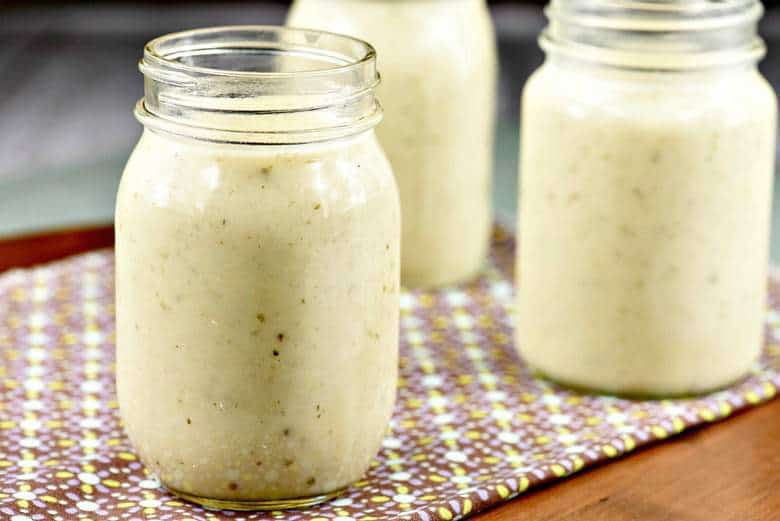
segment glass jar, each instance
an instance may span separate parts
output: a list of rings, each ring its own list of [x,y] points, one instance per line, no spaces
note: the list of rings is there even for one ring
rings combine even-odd
[[[756,0],[595,2],[583,0],[553,0],[547,11],[550,23],[540,40],[548,59],[526,84],[523,99],[521,172],[520,250],[517,263],[519,351],[533,369],[564,384],[613,393],[669,396],[704,392],[730,384],[745,375],[761,353],[765,312],[771,198],[777,114],[775,94],[755,68],[765,49],[755,29],[763,9]]]
[[[116,212],[117,339],[117,386],[123,423],[142,460],[173,493],[210,507],[237,509],[273,509],[305,506],[326,500],[361,476],[378,450],[392,412],[396,389],[400,278],[400,209],[392,171],[372,131],[382,115],[373,93],[377,80],[374,51],[368,44],[352,38],[313,31],[253,26],[206,29],[167,35],[147,44],[140,67],[145,77],[145,97],[135,109],[145,129],[122,177]]]
[[[469,280],[482,268],[488,250],[492,221],[491,190],[494,114],[497,63],[493,27],[484,0],[295,0],[288,19],[288,25],[329,30],[365,39],[378,49],[383,82],[378,91],[385,110],[385,120],[378,130],[378,136],[391,162],[399,188],[402,211],[402,280],[405,285],[416,287],[438,286]]]

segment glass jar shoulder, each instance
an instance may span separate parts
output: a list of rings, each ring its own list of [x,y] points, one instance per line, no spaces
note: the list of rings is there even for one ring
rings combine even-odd
[[[633,121],[649,126],[677,124],[689,126],[696,122],[708,122],[720,126],[739,126],[751,121],[771,122],[776,118],[777,104],[774,91],[754,66],[705,71],[672,73],[668,72],[641,72],[588,65],[555,63],[549,60],[534,73],[525,85],[523,93],[523,109],[526,116],[532,118],[534,114],[555,113],[571,119],[584,120],[592,118]]]
[[[157,209],[189,214],[242,214],[245,219],[263,218],[270,221],[308,211],[323,211],[330,215],[348,213],[359,207],[388,204],[397,194],[391,169],[372,131],[355,137],[321,144],[287,146],[229,145],[208,143],[146,130],[127,164],[119,190],[117,211],[131,211],[133,206],[147,205]]]

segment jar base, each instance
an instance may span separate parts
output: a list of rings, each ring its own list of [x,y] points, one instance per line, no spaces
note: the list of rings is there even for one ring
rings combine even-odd
[[[484,272],[486,266],[486,262],[484,262],[472,269],[454,276],[442,278],[438,276],[434,277],[409,275],[402,272],[401,281],[401,286],[408,290],[417,290],[428,291],[446,288],[468,284],[476,281]]]
[[[313,496],[285,499],[254,500],[250,499],[219,499],[203,497],[166,487],[167,490],[178,497],[195,504],[211,509],[242,511],[266,511],[283,510],[305,508],[320,504],[336,497],[346,490],[346,487],[332,492]]]
[[[699,397],[727,389],[741,382],[749,376],[749,372],[743,374],[732,380],[722,384],[689,391],[680,391],[666,392],[655,390],[613,390],[574,383],[565,379],[552,376],[548,373],[535,367],[531,367],[531,372],[534,377],[571,391],[581,394],[600,396],[614,397],[623,399],[640,401],[649,400],[686,399]]]

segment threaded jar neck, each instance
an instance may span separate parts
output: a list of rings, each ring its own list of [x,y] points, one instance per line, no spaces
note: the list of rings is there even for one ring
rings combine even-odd
[[[757,32],[758,22],[764,11],[759,0],[552,0],[545,11],[550,22],[540,39],[540,43],[547,53],[623,68],[662,71],[686,70],[756,62],[765,55],[765,47]]]

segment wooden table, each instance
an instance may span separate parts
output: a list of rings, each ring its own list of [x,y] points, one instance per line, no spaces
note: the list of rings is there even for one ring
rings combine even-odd
[[[664,521],[780,521],[780,399],[766,405],[753,409],[713,426],[696,429],[628,456],[617,462],[606,464],[536,491],[473,518],[480,521],[566,521],[628,521],[641,520]],[[0,271],[49,261],[113,244],[113,229],[108,225],[93,228],[61,231],[0,241]]]

